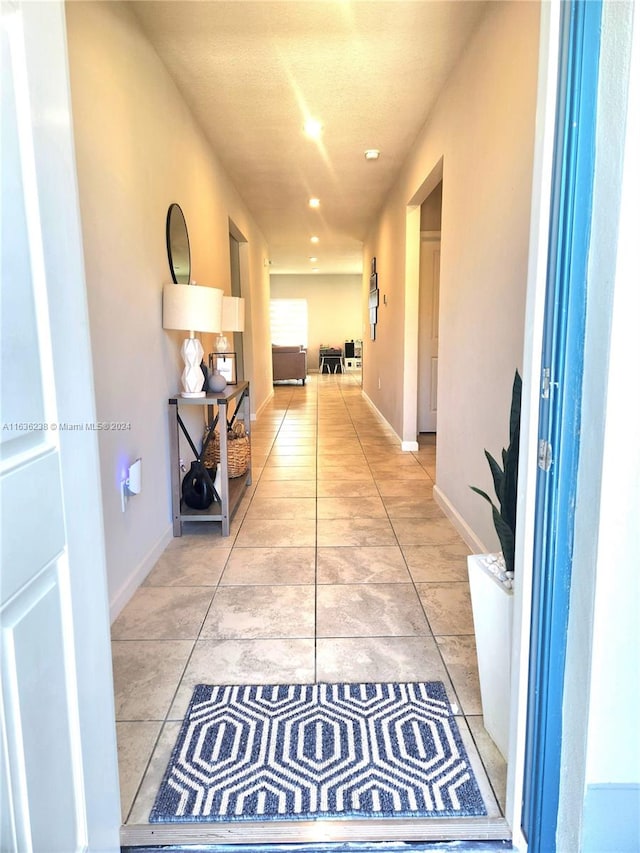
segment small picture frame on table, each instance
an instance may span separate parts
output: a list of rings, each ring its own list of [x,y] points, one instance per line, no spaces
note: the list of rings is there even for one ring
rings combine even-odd
[[[211,371],[216,370],[226,379],[228,385],[237,385],[237,371],[236,352],[231,352],[219,353],[215,352],[209,354],[209,368]]]

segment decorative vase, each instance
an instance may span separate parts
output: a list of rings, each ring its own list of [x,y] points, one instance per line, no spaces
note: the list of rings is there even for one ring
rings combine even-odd
[[[214,489],[218,499],[220,500],[222,499],[221,492],[221,482],[222,478],[221,471],[221,467],[218,463],[216,467],[216,472],[214,482]]]
[[[224,390],[227,384],[226,378],[215,368],[210,375],[208,381],[208,386],[209,390],[213,392],[218,393]]]
[[[205,364],[203,360],[200,365],[203,375],[203,383],[202,390],[206,393],[208,388],[209,370]]]
[[[203,510],[208,508],[214,500],[214,491],[213,487],[201,461],[195,460],[191,463],[190,469],[183,479],[182,486],[182,494],[185,504],[192,509],[196,509]]]

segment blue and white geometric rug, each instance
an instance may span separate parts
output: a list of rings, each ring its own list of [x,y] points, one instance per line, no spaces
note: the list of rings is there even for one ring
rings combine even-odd
[[[487,814],[442,682],[407,683],[321,684],[256,686],[197,686],[149,819],[153,822],[175,822],[286,819],[311,819],[321,817],[457,817]]]

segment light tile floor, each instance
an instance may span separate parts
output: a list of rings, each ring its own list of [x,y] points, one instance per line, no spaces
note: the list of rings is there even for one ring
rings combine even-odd
[[[483,728],[466,566],[467,548],[432,497],[436,451],[434,436],[422,436],[418,453],[401,452],[397,438],[366,402],[355,375],[310,375],[306,385],[280,385],[252,429],[253,482],[234,516],[229,537],[222,538],[219,523],[186,524],[183,537],[174,539],[111,628],[123,823],[145,824],[195,683],[272,683],[322,681],[380,681],[443,680],[491,814],[504,810],[506,766]]]

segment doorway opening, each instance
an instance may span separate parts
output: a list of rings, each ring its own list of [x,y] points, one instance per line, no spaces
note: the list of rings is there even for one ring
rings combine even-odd
[[[232,221],[229,219],[229,245],[230,267],[231,297],[243,297],[243,291],[248,291],[248,287],[243,287],[244,277],[243,272],[246,268],[246,260],[244,254],[248,246],[246,239]],[[245,362],[243,336],[242,332],[233,331],[233,350],[236,354],[236,375],[238,381],[243,380],[245,376]]]
[[[418,351],[418,450],[425,458],[428,472],[435,484],[436,478],[438,358],[440,242],[440,230],[421,230],[420,259],[420,277]],[[440,183],[440,199],[442,185]]]
[[[442,180],[436,187],[421,206],[420,217],[419,310],[418,345],[418,397],[417,428],[420,444],[429,437],[430,443],[435,444],[435,436],[437,429],[438,352],[439,330],[440,252],[442,195]]]

